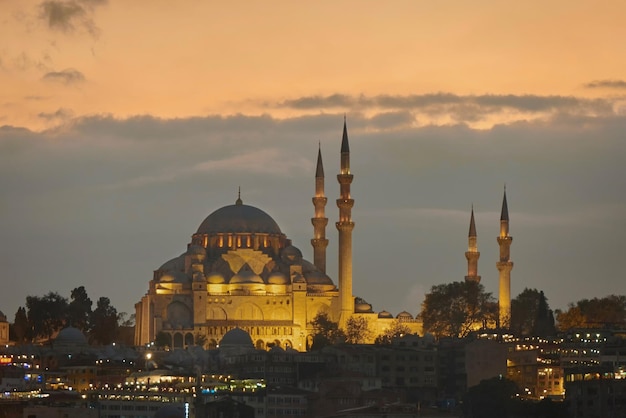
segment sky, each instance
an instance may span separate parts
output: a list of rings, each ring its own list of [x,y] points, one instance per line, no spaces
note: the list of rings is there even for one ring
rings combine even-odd
[[[83,284],[93,301],[105,295],[119,311],[130,313],[146,291],[154,269],[182,253],[204,218],[222,206],[233,204],[240,186],[243,202],[266,211],[310,261],[315,162],[319,145],[323,154],[328,202],[328,274],[337,282],[337,208],[340,141],[345,114],[350,138],[354,229],[354,293],[371,303],[376,311],[418,313],[425,293],[434,285],[462,280],[467,273],[466,251],[470,212],[474,206],[480,256],[478,267],[485,290],[498,295],[497,242],[503,190],[506,184],[510,220],[513,298],[525,288],[543,290],[552,309],[563,309],[581,299],[626,293],[623,262],[626,251],[626,87],[626,3],[619,1],[409,1],[224,2],[140,0],[0,0],[0,266],[2,273],[0,308],[11,322],[27,296],[56,291],[68,298],[72,289]]]

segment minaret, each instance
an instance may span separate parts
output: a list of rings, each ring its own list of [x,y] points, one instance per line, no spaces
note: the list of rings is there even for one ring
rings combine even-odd
[[[343,327],[354,312],[354,299],[352,293],[352,231],[354,227],[354,223],[351,218],[351,210],[354,204],[354,200],[350,197],[350,186],[353,180],[353,176],[350,171],[350,154],[346,122],[345,115],[341,148],[341,170],[337,177],[340,187],[340,197],[337,201],[337,205],[339,209],[339,221],[335,223],[339,233],[338,248],[339,246],[339,296],[340,310],[339,325]]]
[[[326,270],[326,249],[328,245],[328,240],[325,236],[325,230],[329,220],[325,216],[325,207],[327,203],[327,199],[324,193],[324,174],[321,151],[321,144],[318,150],[317,165],[315,177],[315,195],[312,200],[315,210],[315,217],[311,219],[314,229],[314,238],[310,240],[314,250],[314,265],[325,274]]]
[[[468,263],[468,272],[466,277],[465,275],[465,281],[479,283],[481,279],[481,276],[477,275],[478,265],[478,260],[480,256],[480,253],[477,249],[477,237],[474,216],[473,204],[472,206],[471,215],[468,238],[468,251],[464,253]]]
[[[513,239],[509,234],[509,221],[508,208],[506,194],[506,188],[505,186],[500,222],[500,233],[497,240],[500,250],[500,255],[499,260],[496,264],[499,274],[499,318],[500,328],[507,329],[510,327],[511,304],[510,289],[510,274],[513,267],[513,263],[510,259],[510,247]]]

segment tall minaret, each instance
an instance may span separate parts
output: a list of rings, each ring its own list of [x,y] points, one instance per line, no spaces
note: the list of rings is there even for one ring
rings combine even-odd
[[[468,263],[468,272],[466,277],[465,275],[465,281],[479,283],[482,277],[478,275],[478,260],[480,256],[480,253],[477,249],[477,237],[474,216],[473,204],[472,206],[471,215],[468,238],[468,251],[464,253]]]
[[[315,177],[315,195],[312,200],[315,208],[315,217],[311,219],[314,229],[314,238],[310,240],[314,250],[314,265],[325,274],[326,270],[326,249],[328,245],[328,240],[325,236],[325,230],[329,220],[325,216],[325,207],[327,203],[327,199],[324,193],[324,175],[321,151],[321,144],[318,150],[317,165]]]
[[[337,177],[340,187],[340,197],[337,201],[337,205],[339,209],[339,221],[335,223],[339,233],[338,248],[339,246],[339,297],[340,309],[339,326],[345,326],[346,322],[354,312],[354,301],[352,293],[352,231],[354,227],[354,223],[351,218],[351,210],[354,204],[354,200],[350,197],[350,186],[353,180],[353,176],[350,171],[350,154],[346,122],[345,115],[341,148],[341,170]]]
[[[509,221],[508,208],[505,187],[500,222],[500,233],[497,240],[500,250],[500,255],[499,260],[496,264],[499,274],[499,320],[501,328],[506,329],[510,327],[511,304],[510,287],[510,274],[513,267],[513,263],[510,259],[510,247],[513,239],[509,234]]]

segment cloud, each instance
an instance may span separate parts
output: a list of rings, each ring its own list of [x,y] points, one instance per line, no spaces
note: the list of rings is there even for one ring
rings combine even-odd
[[[74,114],[72,110],[64,108],[60,108],[53,112],[41,112],[37,115],[38,117],[48,121],[55,120],[65,120],[71,118]]]
[[[596,80],[585,84],[584,86],[587,88],[599,88],[620,89],[626,89],[626,81],[622,80],[615,80],[617,79],[611,80],[607,79],[605,80]]]
[[[46,73],[42,78],[45,81],[57,82],[65,84],[71,84],[80,83],[86,80],[84,76],[79,70],[69,68],[61,71],[55,71]]]
[[[40,18],[46,21],[49,28],[55,30],[59,30],[67,33],[72,32],[79,27],[83,28],[94,37],[98,36],[99,30],[92,17],[95,7],[106,3],[106,0],[47,0],[39,4],[40,10]]]
[[[610,99],[590,99],[570,96],[512,95],[485,94],[481,95],[461,95],[441,92],[441,93],[406,95],[353,95],[335,94],[324,96],[307,96],[285,100],[269,105],[280,108],[287,108],[302,111],[319,111],[341,109],[370,113],[374,111],[393,112],[401,111],[414,113],[412,119],[423,117],[425,124],[468,123],[484,122],[490,119],[520,119],[535,118],[562,112],[578,114],[606,115],[614,113],[615,102]],[[405,113],[404,118],[409,119]]]

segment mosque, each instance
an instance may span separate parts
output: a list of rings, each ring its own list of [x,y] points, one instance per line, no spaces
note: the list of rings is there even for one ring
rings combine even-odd
[[[341,168],[337,177],[340,187],[340,195],[337,201],[339,216],[336,226],[338,233],[338,285],[326,274],[327,223],[325,208],[328,200],[324,193],[324,173],[321,150],[318,151],[315,184],[313,228],[313,263],[303,259],[301,251],[287,238],[273,218],[261,209],[244,204],[240,195],[235,203],[216,210],[202,221],[183,254],[166,262],[154,272],[148,291],[136,305],[135,345],[147,345],[159,334],[167,339],[169,347],[180,348],[193,345],[200,335],[210,348],[215,346],[230,329],[241,328],[251,336],[257,349],[265,349],[276,346],[304,351],[311,346],[313,332],[312,321],[318,313],[324,313],[344,327],[350,317],[359,316],[367,320],[372,340],[398,321],[415,333],[421,333],[421,322],[405,311],[395,317],[389,312],[374,312],[371,305],[352,294],[352,231],[355,226],[350,213],[355,202],[349,194],[353,176],[350,170],[350,153],[347,128],[344,120],[341,148]]]
[[[154,272],[147,292],[136,305],[135,345],[145,345],[153,342],[158,335],[167,339],[169,347],[182,348],[194,345],[197,340],[205,340],[208,347],[216,347],[228,331],[239,327],[250,335],[257,349],[267,349],[274,346],[305,351],[311,346],[314,330],[311,323],[318,313],[324,313],[343,328],[352,316],[366,319],[370,332],[370,341],[398,322],[415,333],[423,334],[421,321],[405,311],[395,316],[386,311],[374,312],[370,304],[352,294],[352,232],[355,225],[351,213],[354,203],[349,191],[354,176],[350,170],[350,151],[345,118],[341,146],[340,172],[337,176],[340,187],[339,197],[336,201],[340,216],[335,225],[338,231],[338,284],[326,274],[326,250],[329,241],[325,234],[328,221],[325,212],[327,201],[324,191],[324,172],[321,150],[318,151],[313,202],[313,263],[303,259],[301,251],[293,245],[270,215],[258,208],[244,204],[240,195],[235,203],[216,210],[202,221],[183,254],[166,262]],[[505,189],[498,241],[501,256],[496,264],[499,274],[500,327],[508,328],[510,315],[510,274],[513,264],[509,258],[512,239],[509,235],[508,209]],[[480,282],[477,265],[480,254],[477,248],[473,208],[470,223],[468,252],[464,253],[468,262],[466,281]]]

